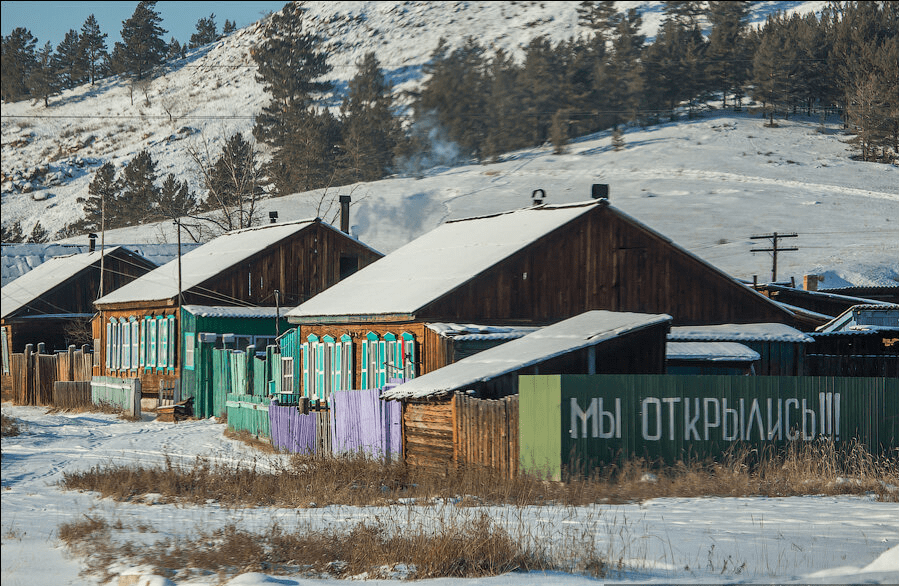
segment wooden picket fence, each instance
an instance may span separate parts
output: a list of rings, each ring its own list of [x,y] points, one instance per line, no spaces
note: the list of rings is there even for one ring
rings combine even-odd
[[[454,396],[455,451],[454,455],[457,465],[480,465],[500,471],[505,477],[514,478],[519,472],[518,394],[496,400],[477,399],[458,392]]]
[[[93,406],[90,381],[55,381],[53,389],[52,405],[57,408],[64,409],[68,409],[87,408]]]
[[[43,344],[40,344],[36,353],[31,345],[27,346],[24,353],[15,353],[11,355],[10,365],[12,384],[12,399],[16,404],[27,405],[43,405],[54,406],[54,386],[57,381],[90,381],[92,373],[92,355],[87,345],[78,350],[72,345],[66,353],[44,354]]]

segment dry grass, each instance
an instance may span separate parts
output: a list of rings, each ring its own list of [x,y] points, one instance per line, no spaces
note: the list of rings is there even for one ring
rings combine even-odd
[[[17,420],[4,414],[0,414],[0,435],[4,437],[18,436],[21,432],[18,420]]]
[[[146,493],[160,494],[170,502],[203,503],[212,500],[231,507],[269,506],[299,508],[341,504],[358,506],[387,505],[413,500],[420,503],[448,500],[464,505],[508,504],[517,505],[613,503],[636,502],[659,497],[746,496],[776,497],[815,494],[837,495],[875,493],[880,500],[899,502],[899,464],[895,455],[875,458],[858,442],[839,449],[831,442],[796,444],[780,452],[762,456],[752,450],[737,450],[717,460],[663,467],[636,458],[619,467],[609,467],[588,478],[573,474],[564,482],[550,482],[526,474],[510,480],[486,468],[464,468],[444,474],[395,462],[386,462],[362,457],[322,458],[296,455],[288,460],[256,461],[240,464],[201,459],[176,464],[170,457],[160,466],[103,464],[82,472],[65,472],[62,483],[66,489],[95,491],[115,500],[138,500]]]
[[[84,405],[71,407],[49,407],[47,413],[103,413],[117,415],[120,419],[131,422],[142,421],[141,417],[131,415],[124,408],[105,402]]]
[[[398,513],[395,518],[378,517],[344,528],[317,529],[302,525],[289,533],[276,524],[259,533],[252,533],[231,523],[220,529],[199,531],[195,536],[161,540],[149,546],[113,537],[111,529],[126,530],[120,523],[112,525],[92,517],[59,527],[59,536],[72,553],[85,557],[87,573],[98,574],[108,581],[111,562],[152,567],[155,574],[186,581],[198,574],[216,574],[222,579],[245,572],[300,575],[309,578],[419,579],[441,577],[483,577],[518,571],[543,570],[573,571],[603,577],[610,565],[596,553],[589,535],[542,545],[521,525],[511,532],[485,514],[465,515],[458,512],[440,520],[407,521]]]

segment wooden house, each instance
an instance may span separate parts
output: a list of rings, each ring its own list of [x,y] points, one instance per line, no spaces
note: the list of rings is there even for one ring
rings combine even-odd
[[[98,339],[101,357],[93,375],[127,378],[140,377],[144,389],[157,389],[160,381],[174,381],[179,378],[184,341],[179,310],[180,305],[295,306],[335,284],[343,277],[381,257],[380,253],[317,218],[309,220],[273,224],[226,233],[145,275],[127,286],[97,300],[95,304],[99,312],[93,323],[94,335]]]
[[[403,450],[406,460],[412,464],[440,467],[450,464],[464,448],[456,445],[458,433],[452,396],[457,390],[477,399],[496,399],[518,394],[519,375],[551,374],[664,374],[666,337],[671,321],[671,316],[602,311],[589,311],[535,331],[522,337],[488,349],[387,390],[380,396],[384,399],[402,401]]]
[[[668,336],[669,343],[688,342],[723,343],[736,343],[744,345],[759,355],[758,361],[755,367],[755,374],[775,376],[801,376],[806,374],[805,363],[807,347],[814,341],[811,336],[785,324],[775,323],[760,323],[756,324],[722,324],[703,326],[673,326]]]
[[[392,378],[406,379],[435,370],[448,364],[444,343],[428,324],[449,323],[530,326],[548,325],[594,309],[671,315],[675,324],[733,323],[767,321],[791,323],[793,314],[600,199],[568,205],[542,205],[488,216],[447,222],[293,310],[287,317],[298,329],[282,346],[282,356],[293,360],[294,378],[307,396],[327,397],[331,389],[380,387]]]
[[[101,265],[103,286],[101,291],[112,292],[157,268],[155,264],[125,247],[115,247],[78,254],[55,256],[2,287],[2,335],[6,341],[10,352],[22,352],[27,344],[36,345],[43,342],[47,351],[64,350],[71,344],[80,346],[91,341],[89,323],[96,311],[93,304],[101,290]]]
[[[805,331],[811,331],[826,324],[836,317],[855,306],[866,305],[889,304],[886,302],[843,294],[838,294],[830,291],[808,290],[783,285],[765,284],[755,287],[758,291],[795,314],[800,321],[800,327]]]
[[[214,408],[213,376],[210,369],[213,365],[212,350],[219,349],[246,351],[252,346],[258,355],[264,356],[268,346],[275,346],[278,335],[288,329],[289,325],[284,314],[288,308],[269,307],[214,306],[182,305],[180,317],[183,349],[180,361],[180,395],[181,399],[194,398],[193,408],[198,417],[218,416]]]

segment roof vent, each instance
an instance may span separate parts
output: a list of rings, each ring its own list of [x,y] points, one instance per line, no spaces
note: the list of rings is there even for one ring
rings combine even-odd
[[[591,195],[593,199],[609,199],[609,184],[592,184]]]
[[[532,196],[533,205],[537,206],[543,204],[545,197],[545,191],[542,189],[537,189],[533,191]]]
[[[96,233],[91,233],[88,235],[89,241],[89,252],[94,252],[96,248],[96,241],[98,237]]]
[[[278,212],[276,211],[270,211],[269,214],[270,223],[275,224],[278,218]]]
[[[346,234],[350,233],[349,219],[351,196],[347,195],[339,195],[340,211],[340,230]]]

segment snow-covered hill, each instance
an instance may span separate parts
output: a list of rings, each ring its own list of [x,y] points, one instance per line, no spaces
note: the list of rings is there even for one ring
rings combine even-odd
[[[582,138],[561,156],[544,147],[512,154],[497,164],[437,167],[427,173],[341,188],[339,192],[352,195],[355,234],[386,253],[444,220],[527,205],[533,189],[545,189],[549,203],[587,199],[591,183],[610,183],[613,203],[683,246],[738,277],[771,276],[768,255],[750,253],[750,235],[775,231],[801,234],[790,242],[801,250],[779,257],[779,279],[814,272],[831,276],[825,287],[842,280],[860,284],[897,282],[899,266],[895,251],[899,236],[899,173],[895,167],[852,161],[836,121],[791,120],[772,130],[753,114],[712,112],[697,120],[628,131],[625,151],[613,152],[607,135]],[[144,148],[157,160],[159,173],[192,180],[195,175],[187,147],[211,148],[236,131],[250,133],[255,115],[269,99],[257,81],[249,50],[261,37],[258,23],[171,64],[165,74],[138,88],[114,78],[55,97],[50,108],[28,103],[4,104],[2,124],[2,201],[4,226],[19,220],[26,235],[38,219],[52,234],[83,215],[76,198],[85,195],[94,170],[107,159],[120,166]],[[532,38],[545,34],[557,42],[584,32],[578,28],[575,2],[308,2],[310,25],[326,37],[336,89],[335,103],[361,56],[373,50],[400,94],[421,82],[422,68],[441,37],[458,46],[470,35],[484,44],[517,54]],[[267,200],[264,208],[278,211],[281,220],[334,213],[318,207],[319,192]],[[106,240],[132,243],[170,238],[170,225],[115,231]],[[662,17],[660,2],[620,2],[621,8],[637,7],[644,16],[644,32],[651,38]],[[773,9],[818,10],[824,2],[756,2],[753,18],[757,22]]]

